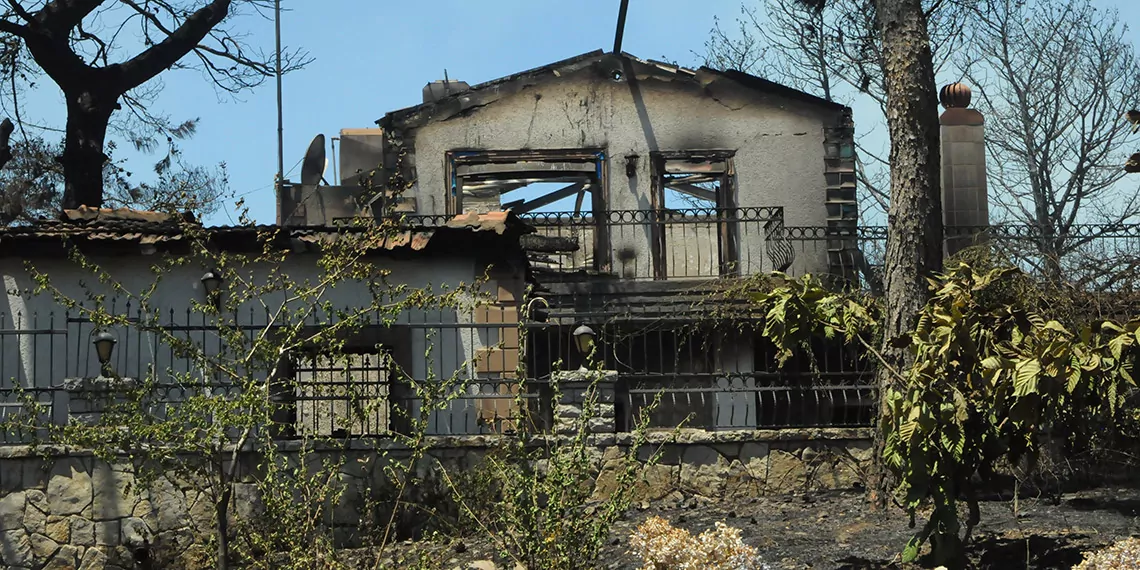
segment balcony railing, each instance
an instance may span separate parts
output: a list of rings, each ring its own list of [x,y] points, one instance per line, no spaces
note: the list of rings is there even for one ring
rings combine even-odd
[[[533,213],[524,215],[522,219],[536,228],[537,239],[531,239],[532,262],[536,269],[561,272],[592,271],[611,273],[627,279],[667,279],[708,278],[787,269],[793,261],[777,242],[783,223],[782,208],[761,207],[757,208],[638,210],[611,211],[598,215],[579,215],[568,212]]]

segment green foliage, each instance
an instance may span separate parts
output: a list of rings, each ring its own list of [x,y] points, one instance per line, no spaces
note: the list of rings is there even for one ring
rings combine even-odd
[[[328,531],[329,511],[342,500],[346,490],[339,477],[346,458],[341,454],[317,455],[309,444],[294,454],[283,454],[271,446],[263,450],[262,469],[264,474],[253,482],[262,512],[247,520],[238,520],[235,535],[241,539],[234,542],[234,556],[244,561],[247,568],[269,570],[302,570],[314,568],[336,570],[349,568],[337,559],[332,536]]]
[[[782,366],[800,349],[809,348],[812,340],[821,338],[866,344],[877,336],[877,306],[868,299],[830,290],[810,275],[794,280],[777,273],[768,289],[750,292],[751,299],[763,316],[761,333],[777,347],[778,364]]]
[[[794,281],[780,275],[749,279],[726,291],[718,301],[739,300],[746,302],[713,315],[724,322],[759,316],[756,329],[776,347],[780,366],[798,352],[809,352],[812,339],[831,339],[860,344],[890,371],[890,382],[882,394],[881,425],[886,443],[882,463],[897,476],[897,499],[914,520],[919,511],[930,508],[930,516],[903,549],[903,560],[915,561],[925,543],[931,542],[934,562],[953,567],[963,564],[963,546],[979,516],[972,480],[978,475],[986,482],[1000,463],[1033,465],[1043,436],[1090,434],[1092,426],[1119,428],[1123,401],[1135,387],[1132,372],[1135,347],[1140,341],[1140,318],[1121,324],[1109,321],[1081,322],[1076,299],[1045,290],[1017,270],[999,266],[987,256],[974,265],[962,263],[930,282],[934,295],[919,316],[914,332],[891,343],[908,348],[913,358],[909,367],[895,371],[880,355],[879,307],[871,300],[829,290],[808,276]],[[964,536],[957,503],[964,495],[969,510]]]
[[[590,426],[600,407],[598,382],[604,375],[589,370],[590,383],[585,392],[580,414],[564,435],[534,435],[524,427],[513,437],[505,439],[497,450],[487,456],[481,469],[497,482],[492,503],[483,501],[471,500],[471,492],[446,475],[450,488],[467,515],[484,535],[490,539],[503,556],[528,569],[573,570],[597,567],[597,558],[609,535],[612,525],[629,509],[634,488],[645,468],[656,463],[660,456],[659,448],[644,461],[639,460],[638,453],[645,445],[651,410],[659,404],[660,396],[643,410],[631,434],[632,438],[626,449],[608,460],[600,454]],[[594,477],[599,474],[599,463],[613,483],[602,492],[596,492]],[[562,398],[556,381],[553,387],[552,404],[557,405]]]
[[[915,559],[923,542],[932,542],[934,563],[956,566],[963,564],[958,507],[959,496],[966,495],[970,512],[965,537],[977,521],[978,511],[971,481],[976,473],[988,477],[999,460],[1034,462],[1042,437],[1052,434],[1058,425],[1115,417],[1128,391],[1136,386],[1131,374],[1134,346],[1140,338],[1140,319],[1120,325],[1112,322],[1091,323],[1073,330],[1039,313],[1030,296],[1009,294],[1024,277],[1011,268],[979,272],[962,263],[940,279],[931,281],[934,296],[919,316],[915,330],[905,341],[914,357],[913,367],[901,372],[895,386],[884,393],[882,425],[886,442],[883,461],[899,478],[898,499],[913,517],[921,507],[933,506],[929,519],[903,551],[906,562]]]

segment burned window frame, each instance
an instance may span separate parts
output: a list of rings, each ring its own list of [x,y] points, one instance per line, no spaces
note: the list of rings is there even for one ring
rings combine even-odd
[[[463,150],[459,149],[446,150],[444,159],[445,203],[446,214],[450,216],[463,214],[460,172],[463,167],[482,165],[521,163],[589,163],[594,165],[589,172],[593,179],[591,183],[589,212],[594,224],[594,250],[595,270],[608,271],[611,265],[608,227],[609,181],[608,163],[606,151],[600,148],[575,148],[568,149]],[[531,169],[529,172],[548,172],[556,169]],[[524,173],[529,171],[524,168],[516,172]],[[586,169],[573,172],[586,173]]]
[[[654,151],[650,153],[651,175],[650,199],[652,211],[651,229],[653,272],[655,280],[669,279],[665,235],[665,226],[671,215],[665,205],[665,192],[668,187],[667,178],[670,174],[686,173],[685,170],[670,172],[669,162],[682,162],[694,165],[692,173],[700,173],[699,165],[724,164],[719,170],[719,187],[715,196],[715,210],[718,240],[719,272],[720,276],[733,276],[739,273],[739,239],[736,220],[737,196],[736,174],[734,162],[735,150],[715,149],[703,150]],[[717,171],[709,169],[713,174]]]

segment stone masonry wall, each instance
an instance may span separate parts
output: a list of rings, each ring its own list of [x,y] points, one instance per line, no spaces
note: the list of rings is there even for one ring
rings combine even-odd
[[[126,570],[134,568],[205,568],[209,558],[206,543],[215,526],[210,496],[192,484],[159,478],[142,488],[128,464],[110,464],[83,452],[44,454],[25,447],[0,447],[0,567],[21,570]],[[636,501],[701,497],[716,501],[815,490],[857,487],[870,452],[869,430],[823,429],[715,432],[684,430],[674,441],[668,433],[650,434],[650,445],[638,452],[643,460],[660,448],[660,462],[647,468],[634,493]],[[356,440],[346,446],[319,452],[348,455],[340,475],[346,491],[330,514],[335,536],[348,547],[357,541],[361,498],[384,486],[382,456],[399,457],[401,450],[382,441]],[[431,457],[452,469],[471,469],[495,443],[497,436],[451,436],[434,438]],[[596,434],[598,467],[596,494],[612,492],[622,452],[632,441],[628,434]],[[248,520],[257,516],[259,503],[252,480],[257,457],[250,453],[243,457],[242,482],[236,485],[232,513],[236,520]]]

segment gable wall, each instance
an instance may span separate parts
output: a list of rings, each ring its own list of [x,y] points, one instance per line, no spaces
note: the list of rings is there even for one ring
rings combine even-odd
[[[650,167],[648,153],[657,150],[735,149],[739,206],[784,206],[787,225],[821,225],[825,224],[824,129],[835,121],[834,114],[802,103],[730,86],[723,80],[703,90],[690,82],[643,78],[638,82],[613,81],[588,68],[562,80],[534,86],[463,115],[428,124],[412,133],[417,184],[415,191],[421,214],[443,214],[446,208],[444,154],[450,150],[493,150],[595,148],[606,150],[609,173],[610,210],[649,208]],[[640,155],[636,177],[625,176],[625,155]]]

